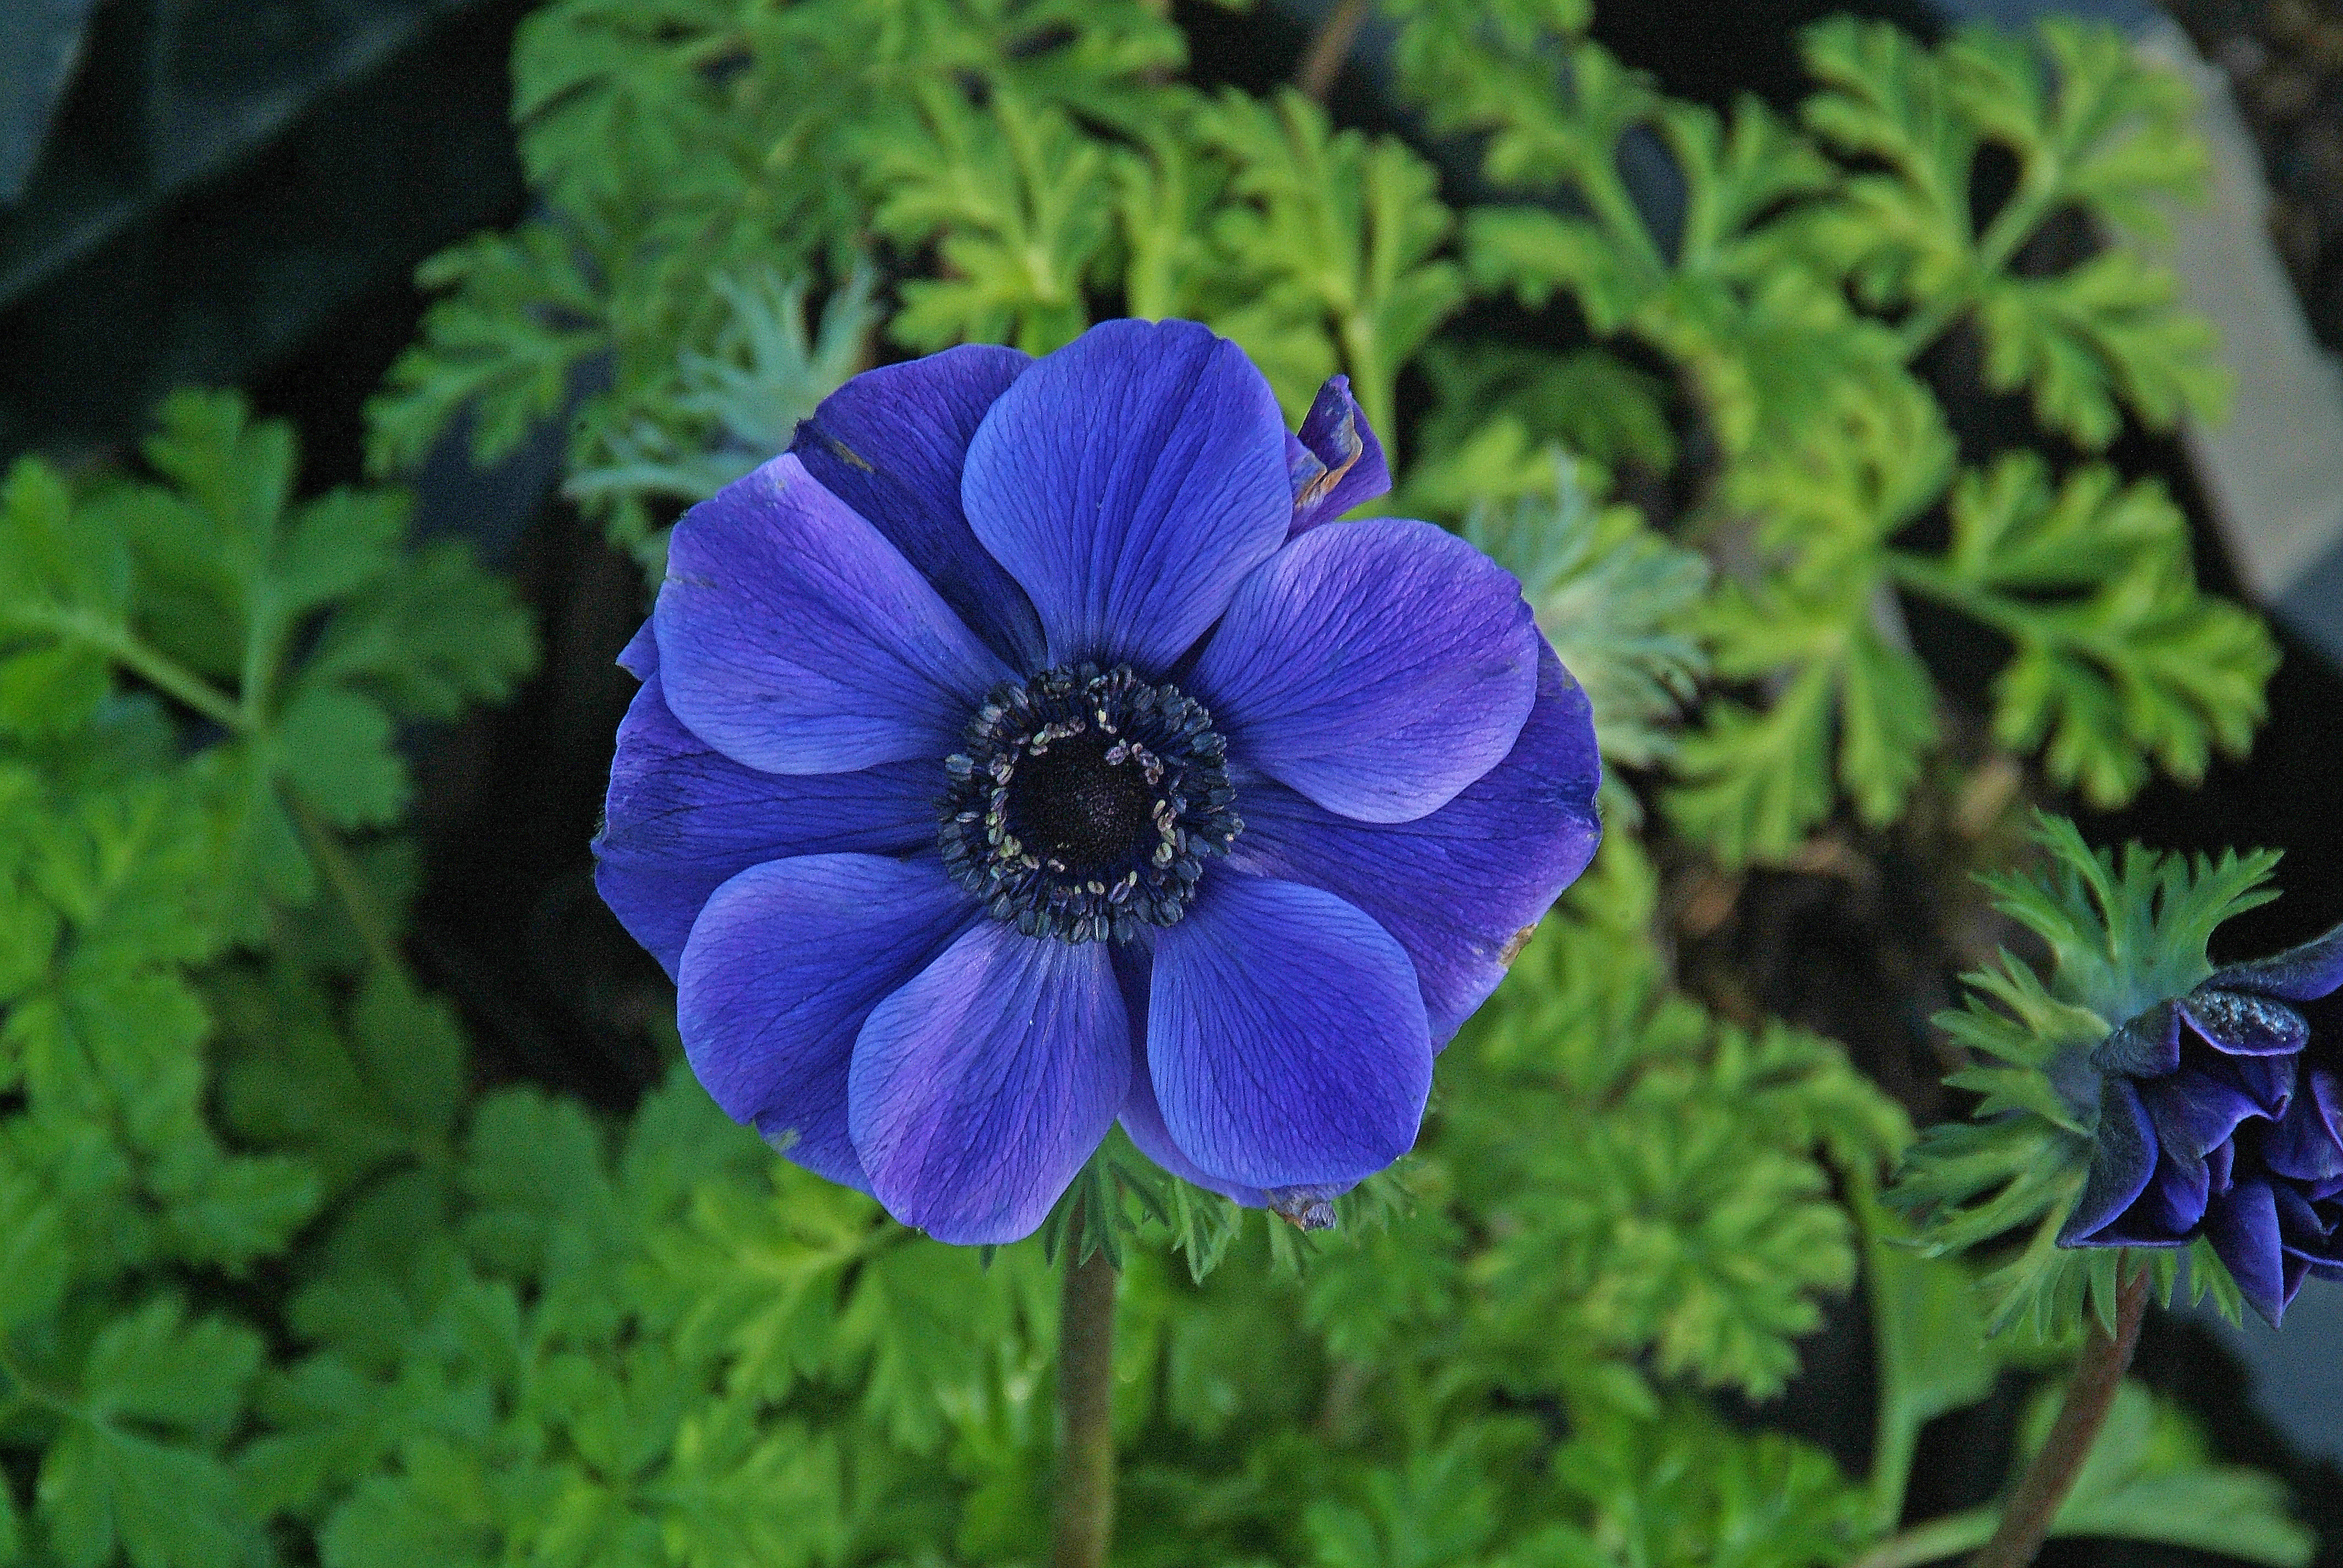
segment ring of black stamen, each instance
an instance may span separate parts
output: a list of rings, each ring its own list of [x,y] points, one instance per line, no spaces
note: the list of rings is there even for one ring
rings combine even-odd
[[[970,720],[963,749],[946,759],[947,789],[939,808],[939,841],[948,872],[997,919],[1072,943],[1132,940],[1141,922],[1167,927],[1183,917],[1210,856],[1223,854],[1242,829],[1227,771],[1224,739],[1212,729],[1210,711],[1172,685],[1146,683],[1125,665],[1105,669],[1087,663],[1045,670],[1023,683],[1005,682],[993,690]]]

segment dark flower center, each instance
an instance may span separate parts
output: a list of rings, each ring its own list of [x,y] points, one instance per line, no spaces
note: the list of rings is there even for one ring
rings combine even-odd
[[[1148,780],[1143,764],[1113,737],[1091,730],[1029,752],[1016,770],[1007,795],[1009,829],[1047,863],[1081,875],[1117,867],[1151,837],[1156,791]]]
[[[939,840],[948,871],[996,917],[1031,935],[1048,934],[1071,942],[1131,940],[1141,921],[1166,927],[1184,916],[1208,856],[1223,853],[1242,829],[1228,779],[1224,746],[1205,709],[1169,684],[1145,683],[1130,668],[1087,665],[1045,670],[1021,684],[1003,683],[971,718],[964,749],[946,759],[947,791],[940,808]]]

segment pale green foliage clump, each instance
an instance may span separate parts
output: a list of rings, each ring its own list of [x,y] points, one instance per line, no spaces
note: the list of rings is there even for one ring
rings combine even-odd
[[[1896,595],[1929,598],[1985,623],[2014,646],[1996,691],[1995,735],[2102,806],[2128,800],[2156,766],[2185,780],[2200,777],[2213,750],[2243,751],[2277,651],[2257,621],[2196,588],[2182,516],[2158,491],[2089,464],[2059,479],[2026,455],[1967,467],[1914,362],[1949,329],[1981,334],[1989,387],[2029,393],[2042,425],[2088,451],[2107,447],[2128,414],[2154,428],[2218,413],[2225,387],[2207,327],[2176,309],[2173,278],[2123,245],[2053,272],[2027,259],[2027,247],[2076,213],[2117,229],[2157,229],[2157,201],[2188,191],[2204,172],[2179,84],[2138,65],[2113,32],[2051,22],[2033,39],[1968,30],[1933,54],[1884,25],[1839,19],[1807,34],[1806,63],[1821,85],[1793,127],[1752,101],[1729,117],[1665,100],[1591,43],[1567,49],[1567,92],[1475,91],[1428,45],[1409,78],[1436,120],[1488,133],[1486,172],[1496,182],[1572,193],[1575,212],[1532,204],[1483,206],[1465,217],[1466,255],[1475,278],[1534,306],[1566,292],[1598,333],[1639,338],[1680,365],[1725,457],[1703,523],[1741,561],[1702,620],[1721,677],[1765,689],[1765,704],[1714,703],[1680,752],[1672,817],[1728,862],[1782,857],[1845,799],[1873,826],[1895,821],[1942,732],[1935,682],[1897,633]],[[1630,133],[1656,136],[1686,186],[1680,234],[1654,235],[1628,196],[1618,150]],[[1990,214],[1971,210],[1972,173],[1988,145],[2016,160],[2015,194]],[[1550,51],[1519,41],[1501,51],[1515,83],[1556,75]],[[1943,553],[1899,545],[1897,537],[1948,514],[1953,542]]]
[[[684,350],[678,364],[679,387],[668,419],[639,416],[630,427],[608,429],[598,462],[577,469],[564,485],[564,493],[588,508],[609,509],[630,519],[623,530],[650,566],[664,562],[660,548],[652,543],[648,508],[655,503],[691,503],[706,498],[787,447],[799,424],[858,369],[872,317],[870,275],[859,272],[825,301],[817,328],[809,331],[804,283],[782,279],[767,268],[741,277],[715,273],[707,281],[728,308],[710,353]]]
[[[495,459],[570,407],[588,362],[606,365],[609,389],[587,396],[572,419],[569,463],[623,543],[638,543],[650,524],[612,485],[651,451],[703,443],[710,433],[692,367],[724,357],[742,285],[711,288],[709,277],[850,274],[872,235],[935,268],[900,283],[889,336],[912,350],[976,339],[1047,351],[1087,327],[1101,290],[1122,290],[1132,312],[1208,319],[1254,352],[1295,414],[1328,373],[1349,370],[1372,420],[1389,427],[1397,371],[1463,297],[1457,263],[1433,256],[1453,226],[1429,165],[1397,141],[1336,130],[1301,98],[1210,100],[1173,77],[1186,53],[1180,32],[1138,0],[1075,5],[1061,0],[820,0],[786,7],[699,1],[653,7],[604,0],[566,0],[530,18],[516,53],[516,111],[525,163],[548,212],[510,234],[480,236],[427,263],[419,280],[444,295],[374,407],[373,460],[386,472],[411,463],[461,417],[478,460]]]
[[[287,426],[252,422],[234,396],[181,393],[167,401],[145,456],[164,483],[114,483],[77,500],[63,478],[36,459],[17,465],[0,500],[0,731],[35,739],[74,733],[104,718],[116,668],[128,669],[226,731],[230,739],[199,759],[225,809],[218,848],[258,891],[297,905],[316,893],[315,829],[379,829],[402,816],[411,789],[406,764],[391,743],[398,721],[450,719],[476,701],[503,698],[535,659],[531,637],[502,584],[478,573],[461,544],[402,549],[407,504],[398,493],[339,491],[296,503],[297,455]]]
[[[2262,624],[2238,607],[2202,595],[2193,580],[2187,519],[2153,479],[2125,485],[2109,467],[2088,464],[2055,486],[2042,459],[2023,452],[1957,476],[1953,444],[1932,399],[1907,383],[1894,383],[1875,399],[1850,402],[1791,441],[1738,465],[1724,482],[1725,501],[1755,522],[1750,539],[1773,569],[1724,585],[1705,617],[1719,674],[1780,684],[1764,709],[1720,699],[1681,752],[1686,783],[1670,800],[1676,821],[1733,860],[1779,853],[1829,814],[1840,790],[1872,826],[1896,820],[1940,734],[1936,689],[1926,667],[1896,633],[1897,589],[1953,608],[2003,635],[2013,651],[1994,686],[1993,731],[2004,745],[2040,752],[2046,775],[2103,806],[2129,799],[2157,764],[2179,778],[2199,778],[2215,750],[2240,753],[2249,739],[2278,653]],[[1893,542],[1942,503],[1951,536],[1941,555]]]
[[[1671,995],[1636,917],[1648,913],[1649,873],[1617,851],[1614,864],[1573,897],[1571,906],[1604,905],[1603,921],[1558,913],[1525,949],[1507,983],[1452,1049],[1439,1155],[1452,1125],[1475,1150],[1455,1162],[1455,1181],[1488,1214],[1498,1236],[1482,1270],[1495,1313],[1523,1325],[1574,1323],[1577,1334],[1555,1337],[1558,1353],[1582,1356],[1585,1342],[1632,1353],[1649,1346],[1659,1371],[1771,1394],[1798,1363],[1792,1342],[1821,1323],[1815,1295],[1851,1285],[1857,1261],[1854,1224],[1832,1195],[1832,1170],[1867,1180],[1892,1165],[1912,1136],[1906,1118],[1825,1040],[1771,1021],[1752,1031],[1715,1019],[1681,995]]]
[[[920,150],[921,95],[935,85],[976,80],[993,92],[997,116],[1024,116],[1039,136],[1070,111],[1127,125],[1152,117],[1151,74],[1179,66],[1185,48],[1178,30],[1134,0],[908,0],[874,5],[851,0],[784,6],[705,0],[570,0],[531,15],[516,44],[514,110],[524,166],[547,210],[513,232],[480,236],[427,263],[421,281],[445,294],[375,406],[371,457],[386,471],[411,463],[459,417],[468,419],[472,452],[485,461],[511,451],[534,424],[563,415],[588,363],[602,365],[608,386],[578,408],[569,450],[574,471],[625,460],[611,443],[642,439],[646,424],[683,443],[703,429],[682,407],[682,351],[715,356],[732,313],[709,275],[792,276],[819,265],[843,279],[876,200],[890,198],[891,167]],[[613,516],[627,543],[639,538],[645,519],[623,508]],[[1013,161],[990,171],[1013,182],[1021,177]],[[945,178],[939,163],[925,162],[918,177]],[[1021,210],[1030,193],[1013,188],[1005,199]]]

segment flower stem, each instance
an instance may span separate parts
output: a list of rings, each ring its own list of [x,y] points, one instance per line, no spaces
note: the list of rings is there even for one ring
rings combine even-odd
[[[2025,1472],[1995,1533],[1970,1563],[1970,1568],[2025,1568],[2033,1561],[2107,1417],[2136,1347],[2149,1292],[2149,1270],[2135,1262],[2119,1288],[2115,1332],[2111,1337],[2094,1316],[2083,1354],[2067,1385],[2060,1411],[2045,1442]]]
[[[1066,1233],[1058,1365],[1060,1433],[1052,1568],[1101,1568],[1112,1536],[1116,1473],[1111,1428],[1112,1339],[1118,1271],[1102,1249],[1081,1258],[1081,1222],[1078,1218]]]
[[[1317,27],[1295,78],[1295,85],[1303,95],[1322,105],[1344,64],[1368,9],[1367,0],[1339,0]]]

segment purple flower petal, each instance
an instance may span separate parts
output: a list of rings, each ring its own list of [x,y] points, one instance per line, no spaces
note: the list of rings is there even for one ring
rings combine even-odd
[[[1011,925],[982,920],[870,1014],[855,1046],[848,1091],[851,1135],[876,1195],[898,1219],[943,1241],[965,1244],[1007,1243],[1034,1231],[1124,1108],[1130,1079],[1129,1024],[1106,945],[1021,936]]]
[[[2228,1192],[2214,1198],[2207,1210],[2206,1232],[2215,1251],[2237,1284],[2246,1301],[2273,1326],[2278,1326],[2293,1294],[2281,1248],[2275,1199],[2270,1185],[2261,1181],[2241,1181]],[[2298,1285],[2301,1275],[2297,1271],[2291,1285]]]
[[[2231,1084],[2253,1100],[2264,1114],[2275,1120],[2284,1115],[2294,1091],[2298,1058],[2292,1055],[2231,1055],[2206,1046],[2191,1044],[2185,1058],[2186,1065],[2217,1081]]]
[[[2310,1072],[2278,1125],[2264,1141],[2264,1162],[2277,1175],[2322,1186],[2343,1178],[2343,1076],[2320,1069]]]
[[[2227,966],[2217,971],[2206,984],[2226,990],[2248,991],[2288,1000],[2300,1001],[2325,998],[2343,986],[2343,924],[2319,937],[2269,958]]]
[[[2311,1261],[2290,1250],[2282,1252],[2282,1289],[2285,1301],[2290,1303],[2304,1280],[2312,1271]]]
[[[674,977],[692,923],[714,890],[750,865],[798,856],[838,851],[903,856],[934,845],[938,769],[931,762],[893,763],[850,774],[779,775],[746,768],[708,747],[676,720],[665,702],[654,663],[618,730],[602,829],[594,841],[597,889],[625,928]]]
[[[952,749],[976,704],[1011,671],[977,640],[928,583],[875,528],[813,480],[795,457],[783,455],[691,509],[675,530],[654,617],[666,699],[691,731],[738,762],[777,773],[833,773],[918,758],[940,759]]]
[[[2099,1233],[2130,1208],[2147,1187],[2157,1167],[2157,1154],[2153,1128],[2137,1091],[2128,1079],[2111,1074],[2102,1081],[2098,1121],[2086,1185],[2056,1238],[2060,1246],[2117,1244],[2099,1241]]]
[[[2206,1154],[2205,1161],[2208,1173],[2208,1191],[2216,1193],[2227,1191],[2233,1184],[2236,1148],[2234,1140],[2217,1144]]]
[[[1242,584],[1184,686],[1212,710],[1235,759],[1282,781],[1328,809],[1363,821],[1410,821],[1442,807],[1510,751],[1535,700],[1542,641],[1513,578],[1463,541],[1424,522],[1377,519],[1304,534]]]
[[[1294,504],[1291,532],[1297,535],[1389,491],[1392,480],[1381,445],[1352,394],[1347,376],[1336,375],[1323,384],[1303,420],[1299,437],[1287,437],[1287,461]]]
[[[2207,1044],[2232,1055],[2262,1056],[2288,1055],[2300,1050],[2308,1039],[2308,1024],[2299,1012],[2265,996],[2203,986],[2178,1000],[2177,1009]]]
[[[678,1025],[692,1070],[726,1114],[756,1127],[792,1159],[828,1179],[872,1190],[848,1135],[849,1065],[857,1035],[874,1007],[917,974],[957,931],[980,916],[931,859],[909,862],[856,854],[828,854],[769,862],[741,871],[716,891],[694,925],[679,970]]]
[[[1130,1096],[1120,1117],[1126,1134],[1141,1154],[1171,1175],[1252,1208],[1266,1208],[1270,1201],[1262,1190],[1215,1178],[1191,1161],[1172,1139],[1144,1070],[1144,1050],[1135,1057]]]
[[[1171,1175],[1249,1207],[1272,1209],[1306,1228],[1323,1228],[1306,1223],[1302,1210],[1314,1219],[1321,1206],[1331,1215],[1331,1201],[1356,1183],[1305,1188],[1282,1188],[1269,1191],[1224,1181],[1203,1171],[1178,1148],[1164,1124],[1147,1069],[1145,1034],[1151,957],[1137,943],[1117,949],[1115,965],[1132,1026],[1133,1063],[1130,1094],[1120,1119],[1126,1133],[1142,1154]]]
[[[1045,652],[1041,624],[1022,589],[977,538],[961,509],[961,473],[971,438],[994,401],[1033,361],[1013,347],[967,345],[857,376],[822,402],[811,417],[800,423],[790,448],[815,478],[887,537],[990,649],[1022,672],[1040,668]]]
[[[1238,347],[1193,323],[1119,320],[1101,323],[1031,367],[994,403],[970,445],[960,494],[975,534],[1025,588],[1040,616],[1053,662],[1130,662],[1149,677],[1160,675],[1218,619],[1239,582],[1283,541],[1292,515],[1282,419],[1269,386]]]
[[[2171,1001],[2159,1002],[2116,1029],[2091,1051],[2090,1063],[2102,1070],[2141,1079],[2153,1079],[2176,1071],[2181,1060],[2178,1012]]]
[[[2321,1205],[2288,1183],[2273,1183],[2272,1191],[2282,1247],[2287,1252],[2310,1261],[2332,1263],[2343,1259],[2343,1205]]]
[[[1369,824],[1334,814],[1267,778],[1247,777],[1239,789],[1239,808],[1247,826],[1231,851],[1230,865],[1252,873],[1316,886],[1358,907],[1400,941],[1417,972],[1433,1040],[1442,1045],[1500,983],[1514,944],[1591,859],[1602,830],[1594,805],[1601,769],[1586,696],[1549,648],[1541,647],[1536,703],[1505,759],[1440,809],[1405,824]]]
[[[658,667],[658,648],[653,622],[648,617],[618,657],[616,662],[641,681],[648,682],[656,674]]]
[[[1131,1024],[1132,1065],[1129,1093],[1121,1114],[1121,1123],[1139,1152],[1170,1174],[1250,1207],[1266,1208],[1268,1200],[1262,1190],[1221,1180],[1202,1171],[1173,1142],[1154,1094],[1146,1062],[1146,1021],[1151,1015],[1150,996],[1151,957],[1134,943],[1116,950],[1115,965]]]
[[[2202,1160],[2177,1161],[2167,1149],[2160,1153],[2150,1179],[2136,1201],[2090,1238],[2093,1245],[2177,1246],[2191,1239],[2206,1211],[2210,1192],[2209,1172]]]
[[[2200,1161],[2231,1139],[2243,1121],[2265,1115],[2258,1102],[2234,1085],[2192,1069],[2185,1069],[2164,1079],[2137,1083],[2135,1089],[2147,1111],[2160,1146],[2186,1161]]]
[[[1197,1167],[1224,1181],[1262,1188],[1353,1182],[1390,1164],[1414,1143],[1431,1081],[1432,1053],[1421,993],[1403,949],[1367,915],[1331,894],[1298,884],[1228,873],[1207,873],[1188,917],[1158,937],[1147,1037],[1150,1079],[1169,1137]]]

